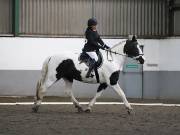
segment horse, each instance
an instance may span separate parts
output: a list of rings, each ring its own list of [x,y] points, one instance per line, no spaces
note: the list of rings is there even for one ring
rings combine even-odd
[[[81,106],[75,97],[72,90],[73,80],[76,80],[85,83],[97,84],[96,76],[95,75],[89,78],[85,78],[88,69],[87,65],[78,61],[78,55],[80,55],[75,53],[73,54],[63,54],[51,56],[47,58],[46,59],[43,64],[41,72],[41,78],[38,80],[36,88],[36,94],[33,109],[32,107],[33,112],[37,112],[39,108],[47,90],[55,83],[61,79],[63,79],[65,83],[65,92],[70,96],[73,103],[78,112],[91,112],[92,108],[95,103],[97,98],[101,96],[103,92],[108,86],[112,87],[115,92],[119,95],[123,102],[127,111],[130,115],[133,109],[127,99],[124,92],[123,91],[118,83],[120,71],[122,68],[126,57],[129,57],[135,60],[141,64],[144,64],[145,59],[143,55],[142,51],[138,42],[134,43],[130,43],[130,41],[127,45],[127,41],[123,41],[106,50],[107,52],[108,53],[103,53],[103,56],[104,60],[101,66],[97,69],[99,76],[99,86],[95,95],[89,103],[85,109]],[[111,59],[109,59],[110,57],[111,55]]]

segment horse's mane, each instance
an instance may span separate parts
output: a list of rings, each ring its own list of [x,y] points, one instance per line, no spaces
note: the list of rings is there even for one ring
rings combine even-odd
[[[116,44],[111,47],[111,50],[116,52],[119,53],[123,54],[123,47],[125,46],[122,44],[126,42],[126,40],[122,40],[124,41],[120,41],[120,42]]]

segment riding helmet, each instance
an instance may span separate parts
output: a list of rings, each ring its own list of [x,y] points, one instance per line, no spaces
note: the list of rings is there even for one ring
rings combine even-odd
[[[92,26],[97,25],[97,21],[96,18],[90,18],[88,21],[88,27]]]

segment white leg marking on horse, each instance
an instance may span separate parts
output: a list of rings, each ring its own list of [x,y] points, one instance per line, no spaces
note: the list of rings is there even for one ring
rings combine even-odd
[[[46,80],[42,85],[41,93],[42,95],[41,94],[42,98],[41,101],[45,95],[47,90],[54,84],[54,82],[49,80]]]
[[[91,106],[92,108],[95,103],[97,98],[101,96],[103,91],[102,89],[101,91],[97,92],[93,99],[89,102],[88,109],[91,109]]]
[[[73,83],[69,81],[64,79],[65,85],[65,92],[68,93],[66,94],[70,96],[72,101],[76,108],[77,107],[81,107],[81,106],[74,96],[74,95],[72,91],[72,85]]]
[[[47,90],[50,86],[53,86],[51,85],[55,82],[49,81],[42,82],[41,80],[40,80],[37,85],[37,97],[35,98],[37,98],[35,102],[35,105],[40,106],[44,96],[45,96],[45,94]]]
[[[126,107],[126,108],[131,109],[132,109],[131,105],[129,104],[123,91],[120,87],[119,84],[114,85],[112,86],[118,95],[120,96]]]

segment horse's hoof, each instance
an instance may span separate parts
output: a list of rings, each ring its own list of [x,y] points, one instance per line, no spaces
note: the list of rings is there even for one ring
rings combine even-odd
[[[129,110],[127,111],[130,116],[131,114],[131,110]]]
[[[33,112],[36,113],[38,112],[39,107],[38,106],[34,106],[32,109]]]
[[[80,113],[84,112],[82,108],[78,108],[78,113]]]
[[[129,115],[134,114],[135,114],[135,113],[132,108],[130,109],[127,110],[127,111]]]
[[[75,107],[78,109],[78,113],[80,113],[84,112],[83,108],[81,107]]]
[[[90,110],[89,108],[84,111],[84,112],[89,113],[91,113],[91,108]]]

